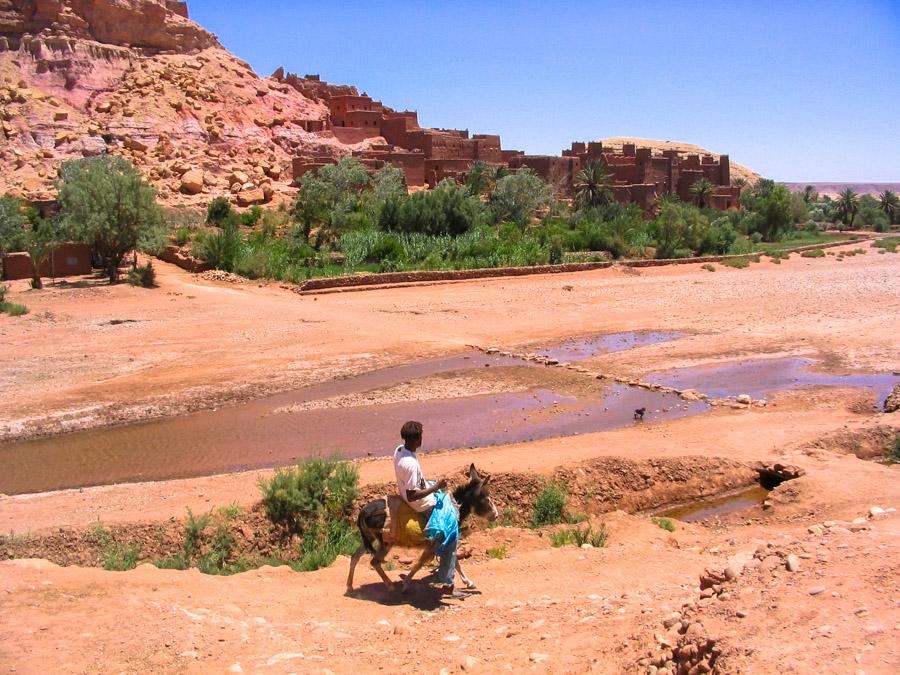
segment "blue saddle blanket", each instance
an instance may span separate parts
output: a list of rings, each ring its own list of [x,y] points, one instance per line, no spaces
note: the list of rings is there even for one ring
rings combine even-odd
[[[458,543],[459,533],[459,516],[458,511],[450,496],[439,491],[434,493],[436,502],[425,528],[424,533],[427,538],[436,544],[436,553],[440,556],[455,549]]]

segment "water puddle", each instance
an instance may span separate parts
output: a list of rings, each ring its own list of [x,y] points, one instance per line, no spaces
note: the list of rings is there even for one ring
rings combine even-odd
[[[809,359],[788,357],[776,359],[755,359],[720,365],[675,369],[645,376],[644,381],[681,389],[695,389],[714,397],[724,397],[748,394],[754,398],[762,398],[775,392],[795,389],[806,386],[839,386],[865,388],[875,391],[880,408],[889,395],[892,388],[900,379],[890,374],[865,374],[855,373],[842,375],[820,372],[810,369],[816,363]]]
[[[398,441],[398,429],[408,418],[424,422],[426,450],[472,447],[527,441],[607,430],[633,424],[633,409],[647,407],[644,423],[696,414],[709,408],[705,403],[686,403],[676,396],[619,385],[598,388],[597,395],[572,396],[547,388],[509,393],[364,406],[306,410],[273,415],[273,411],[286,405],[383,387],[425,376],[474,368],[511,366],[522,367],[519,360],[480,353],[389,368],[261,399],[233,407],[136,424],[0,445],[0,493],[17,494],[112,483],[158,480],[284,465],[316,454],[337,454],[347,458],[389,454]]]
[[[546,348],[536,349],[534,353],[563,362],[573,362],[587,359],[600,354],[616,352],[676,340],[684,336],[684,333],[655,331],[632,331],[600,335],[563,342]]]
[[[576,396],[544,385],[511,392],[327,408],[317,407],[274,415],[276,410],[298,404],[394,386],[434,375],[488,367],[523,367],[521,359],[476,353],[386,368],[256,400],[236,406],[118,427],[92,430],[14,443],[0,444],[0,493],[17,494],[122,482],[162,480],[284,465],[318,454],[335,454],[349,458],[386,455],[396,446],[400,425],[412,418],[424,423],[426,451],[505,444],[603,431],[641,423],[633,421],[633,410],[646,407],[645,423],[698,414],[710,409],[705,402],[685,402],[675,395],[617,384],[604,386],[596,382]],[[779,359],[670,371],[653,376],[647,380],[679,388],[694,388],[717,397],[745,393],[755,397],[810,384],[846,385],[873,388],[882,399],[887,396],[896,377],[877,375],[836,376],[810,371],[811,360]],[[619,333],[569,342],[543,352],[562,361],[676,339],[679,333]],[[547,366],[526,364],[534,369]]]
[[[658,515],[678,520],[684,522],[700,522],[725,515],[750,509],[760,507],[769,494],[769,490],[759,485],[741,492],[715,499],[699,501],[669,509]]]

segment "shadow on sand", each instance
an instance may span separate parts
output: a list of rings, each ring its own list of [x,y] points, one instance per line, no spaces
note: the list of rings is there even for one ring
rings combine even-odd
[[[461,600],[471,595],[480,594],[476,591],[463,592],[462,597],[443,596],[441,592],[424,581],[418,581],[413,583],[409,591],[404,594],[399,591],[390,591],[380,581],[361,585],[347,596],[355,599],[377,603],[386,606],[399,606],[406,605],[424,611],[432,611],[445,607],[451,606],[451,602]]]

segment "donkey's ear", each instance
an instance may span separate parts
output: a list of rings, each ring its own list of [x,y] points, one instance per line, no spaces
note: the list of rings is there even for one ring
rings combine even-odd
[[[469,471],[469,476],[472,481],[478,480],[479,477],[475,466],[473,462],[470,466]]]
[[[491,476],[488,476],[483,480],[482,487],[487,487],[491,480]]]

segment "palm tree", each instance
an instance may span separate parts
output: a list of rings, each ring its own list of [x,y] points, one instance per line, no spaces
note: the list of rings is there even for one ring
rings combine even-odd
[[[894,223],[896,218],[900,212],[900,197],[895,193],[889,190],[886,190],[879,194],[880,208],[888,217],[890,223]]]
[[[601,161],[590,161],[576,176],[573,186],[573,191],[576,204],[581,208],[595,208],[603,206],[613,201],[612,176],[606,172],[605,167]]]
[[[732,187],[742,190],[747,186],[747,180],[743,178],[739,177],[732,180]]]
[[[841,221],[852,229],[853,224],[859,205],[859,195],[849,187],[843,191],[839,193],[839,198],[837,202],[837,207],[836,211]]]
[[[491,182],[487,164],[482,160],[476,160],[471,166],[466,177],[465,184],[470,194],[476,196],[480,196],[489,190]]]
[[[691,187],[690,191],[698,207],[703,208],[707,206],[710,197],[716,193],[716,186],[711,183],[706,177],[698,179]]]
[[[803,198],[804,202],[808,205],[818,201],[818,194],[812,185],[806,185],[803,191]]]

